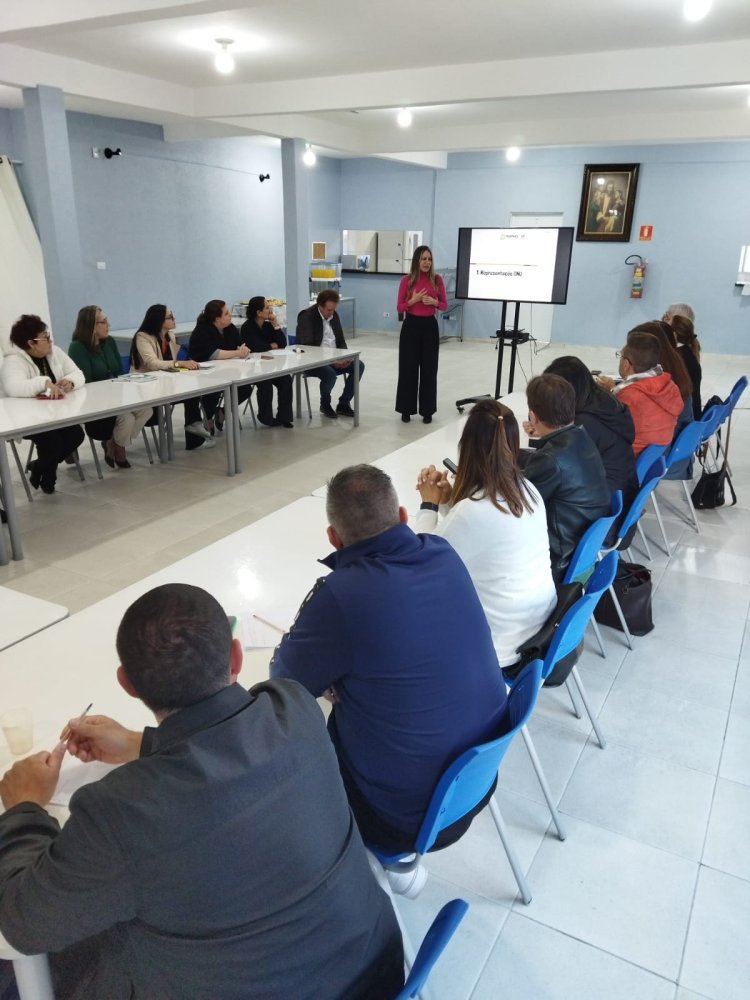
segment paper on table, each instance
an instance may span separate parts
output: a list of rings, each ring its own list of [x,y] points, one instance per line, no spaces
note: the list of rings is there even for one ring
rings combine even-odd
[[[297,608],[281,607],[274,607],[273,609],[255,608],[242,614],[243,645],[245,649],[258,648],[272,648],[278,645],[284,633],[288,631],[297,613]]]
[[[57,786],[51,800],[51,804],[67,807],[74,792],[83,785],[99,780],[103,777],[117,765],[107,764],[99,762],[84,763],[68,754],[64,760]]]
[[[262,354],[274,357],[279,356],[283,356],[289,353],[290,348],[278,348],[274,349],[269,349]]]
[[[215,368],[216,362],[208,361],[210,362],[202,362],[198,364],[199,369],[210,369]]]

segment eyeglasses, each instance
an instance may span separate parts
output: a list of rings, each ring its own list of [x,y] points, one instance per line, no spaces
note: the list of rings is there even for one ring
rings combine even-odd
[[[38,337],[33,339],[28,342],[30,344],[37,344],[43,341],[51,341],[51,335],[48,331],[39,335]]]
[[[103,317],[101,318],[96,320],[96,324],[98,325],[102,325],[110,323],[107,317]]]
[[[170,312],[166,314],[165,319],[166,320],[170,320],[174,321],[175,317],[174,317],[173,313]]]

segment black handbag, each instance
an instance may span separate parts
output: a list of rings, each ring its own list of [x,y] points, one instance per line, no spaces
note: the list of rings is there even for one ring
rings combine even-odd
[[[712,472],[703,471],[691,494],[693,504],[696,509],[712,509],[725,505],[725,484],[727,480],[726,470],[723,466],[720,470]],[[734,495],[733,504],[736,503],[736,495]]]
[[[517,650],[521,657],[516,663],[503,669],[503,676],[509,680],[514,679],[528,663],[537,658],[543,659],[563,617],[583,594],[583,586],[579,581],[559,586],[557,604],[548,618],[536,634],[525,641]],[[545,686],[557,686],[563,683],[576,663],[580,654],[580,647],[578,647],[557,663],[545,682]]]
[[[652,609],[652,590],[651,573],[645,566],[620,559],[616,576],[613,582],[613,587],[629,630],[632,635],[641,636],[648,634],[653,628]],[[594,617],[597,622],[622,631],[623,629],[610,592],[604,591],[594,611]]]

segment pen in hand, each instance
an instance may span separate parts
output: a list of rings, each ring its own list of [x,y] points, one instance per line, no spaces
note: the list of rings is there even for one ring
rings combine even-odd
[[[64,727],[64,728],[60,735],[59,741],[56,748],[57,749],[66,744],[72,735],[72,731],[69,724]],[[94,703],[90,703],[79,716],[76,721],[79,723],[85,718]]]

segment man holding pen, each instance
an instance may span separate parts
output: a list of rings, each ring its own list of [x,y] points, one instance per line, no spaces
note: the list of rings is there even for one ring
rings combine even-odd
[[[153,711],[158,725],[136,733],[101,715],[71,721],[67,749],[83,761],[97,760],[122,765],[72,795],[69,819],[62,829],[44,808],[54,791],[66,747],[16,763],[0,782],[5,814],[0,817],[0,932],[23,954],[51,952],[57,997],[160,1000],[179,998],[370,998],[394,995],[403,981],[401,940],[391,906],[373,878],[339,778],[336,761],[316,702],[295,682],[269,681],[247,691],[237,682],[243,654],[220,605],[205,590],[174,583],[149,592],[129,607],[118,630],[119,684]]]

